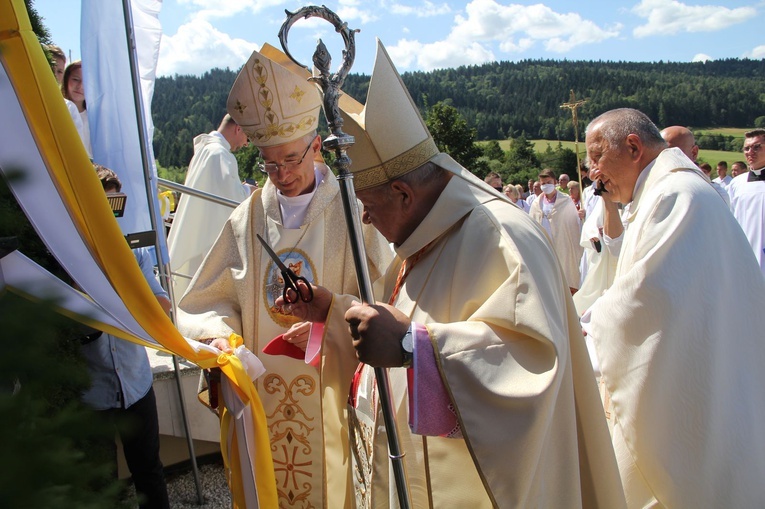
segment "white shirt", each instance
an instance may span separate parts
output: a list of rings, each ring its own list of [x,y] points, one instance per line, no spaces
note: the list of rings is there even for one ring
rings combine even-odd
[[[322,173],[315,168],[315,181],[314,186],[310,193],[292,197],[285,196],[278,190],[276,194],[280,207],[284,227],[288,229],[295,229],[300,228],[306,215],[309,205],[315,193],[318,186],[321,182],[323,177]]]
[[[726,175],[722,180],[719,176],[712,181],[720,185],[725,188],[731,183],[732,179],[731,175]]]

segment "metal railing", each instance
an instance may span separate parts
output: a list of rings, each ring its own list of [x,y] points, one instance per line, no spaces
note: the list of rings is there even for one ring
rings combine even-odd
[[[179,397],[179,404],[190,457],[190,462],[197,492],[197,500],[199,505],[204,503],[195,452],[182,389],[180,367],[177,356],[172,354],[173,367],[176,381],[176,387]],[[164,179],[158,178],[158,186],[216,203],[233,209],[240,204],[236,201],[210,193],[202,191]],[[162,275],[168,274],[166,284],[172,307],[172,319],[175,324],[176,308],[176,301],[173,289],[172,276],[190,277],[183,274],[172,272],[172,268],[167,264],[167,272],[160,271]]]

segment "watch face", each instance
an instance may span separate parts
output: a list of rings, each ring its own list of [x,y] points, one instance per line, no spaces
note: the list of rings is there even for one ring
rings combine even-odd
[[[401,346],[403,358],[403,362],[402,367],[409,368],[411,367],[413,359],[413,334],[410,328],[401,340]]]
[[[405,351],[410,353],[413,352],[413,337],[412,332],[408,331],[403,338],[401,342],[402,347]]]

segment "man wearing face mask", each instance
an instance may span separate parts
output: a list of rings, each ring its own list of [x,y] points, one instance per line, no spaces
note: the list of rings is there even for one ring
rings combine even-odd
[[[582,256],[582,248],[579,243],[580,231],[580,221],[575,205],[569,196],[560,192],[556,188],[555,176],[552,170],[547,169],[540,171],[538,179],[541,189],[541,193],[531,206],[529,215],[547,231],[565,274],[568,285],[572,293],[576,292],[580,285],[579,263]]]

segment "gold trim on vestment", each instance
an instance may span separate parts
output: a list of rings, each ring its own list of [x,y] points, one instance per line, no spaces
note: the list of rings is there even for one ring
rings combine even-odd
[[[418,168],[439,153],[438,149],[432,137],[429,137],[402,154],[388,161],[373,167],[355,172],[353,172],[355,190],[361,190],[374,187],[402,176]]]

